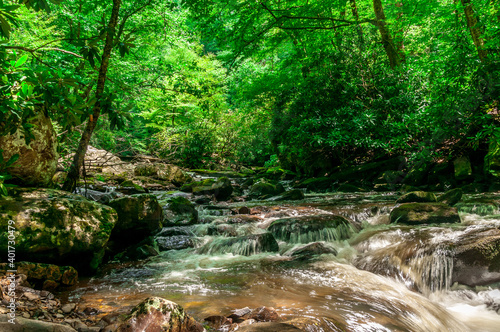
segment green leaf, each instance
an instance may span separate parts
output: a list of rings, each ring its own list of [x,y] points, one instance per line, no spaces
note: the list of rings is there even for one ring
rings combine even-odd
[[[27,54],[18,59],[14,66],[15,67],[17,68],[24,64],[27,60],[28,59],[28,55]]]

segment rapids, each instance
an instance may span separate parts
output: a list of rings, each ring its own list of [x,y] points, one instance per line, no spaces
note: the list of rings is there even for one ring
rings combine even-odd
[[[147,296],[156,295],[177,302],[199,321],[210,315],[227,315],[233,310],[246,307],[253,308],[263,306],[274,307],[287,321],[307,331],[437,331],[500,331],[500,283],[471,287],[452,283],[453,252],[441,243],[456,239],[478,229],[499,228],[500,222],[497,211],[484,215],[474,214],[471,208],[460,214],[463,223],[444,227],[430,226],[413,227],[388,224],[388,215],[398,196],[391,193],[365,194],[307,194],[305,200],[294,202],[255,201],[225,205],[216,210],[199,208],[201,218],[207,223],[187,227],[179,232],[193,238],[194,248],[166,251],[145,261],[128,264],[107,264],[99,275],[82,283],[79,288],[67,294],[70,300],[98,308],[105,314],[120,307],[134,305]],[[292,217],[326,215],[341,215],[362,225],[362,230],[346,239],[328,232],[314,233],[313,239],[306,236],[289,236],[287,241],[279,240],[277,251],[269,248],[266,230],[273,220]],[[310,257],[293,256],[293,252],[306,246],[310,240],[323,243],[330,251]],[[230,209],[248,206],[254,211],[251,221],[239,222],[229,215]]]

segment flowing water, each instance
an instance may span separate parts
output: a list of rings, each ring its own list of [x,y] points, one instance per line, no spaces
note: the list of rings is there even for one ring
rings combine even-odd
[[[477,214],[472,208],[461,214],[462,224],[443,227],[412,227],[388,224],[388,216],[397,196],[390,193],[372,194],[335,194],[307,195],[305,200],[297,202],[250,202],[228,205],[218,209],[199,209],[204,224],[168,230],[172,241],[190,239],[194,247],[167,251],[146,261],[129,264],[111,264],[104,268],[102,274],[87,281],[69,295],[70,299],[80,302],[80,307],[91,306],[107,312],[126,305],[134,305],[149,295],[160,296],[178,303],[199,321],[211,315],[228,315],[234,310],[244,308],[273,307],[289,322],[307,331],[500,331],[500,285],[494,283],[480,287],[468,287],[452,283],[454,268],[453,251],[443,244],[473,232],[500,228],[500,217],[495,216],[499,211]],[[267,230],[273,220],[306,216],[327,216],[333,214],[345,216],[363,228],[358,234],[350,228],[340,232],[288,229],[290,236],[279,236],[279,248],[274,247]],[[310,242],[315,242],[321,250],[317,255],[297,255]],[[232,216],[229,211],[244,205],[252,208],[252,216]]]

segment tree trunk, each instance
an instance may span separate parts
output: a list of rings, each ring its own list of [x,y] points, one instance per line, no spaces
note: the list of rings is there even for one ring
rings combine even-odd
[[[398,54],[401,62],[405,62],[406,56],[404,50],[404,5],[403,0],[400,0],[396,2],[395,6],[399,9],[397,15],[398,29],[395,34],[395,43]]]
[[[359,23],[359,16],[356,0],[350,0],[351,11],[357,23],[357,29],[359,40],[361,46],[361,50],[365,49],[364,48],[364,39],[362,27]]]
[[[73,192],[80,175],[80,170],[83,165],[85,156],[90,139],[95,128],[101,111],[101,99],[103,95],[109,62],[111,55],[114,35],[118,20],[119,12],[121,4],[121,0],[113,0],[113,5],[110,20],[108,24],[108,31],[105,42],[97,83],[95,96],[97,100],[93,108],[93,113],[89,120],[80,140],[78,148],[75,154],[66,179],[63,185],[63,190]]]
[[[480,61],[484,63],[487,59],[488,53],[484,46],[484,41],[482,37],[482,33],[478,25],[478,20],[474,12],[472,5],[469,0],[461,0],[464,10],[466,17],[467,25],[469,29],[475,46],[477,50]]]
[[[386,19],[381,1],[382,0],[373,0],[374,10],[377,22],[377,26],[378,28],[382,39],[383,45],[390,63],[391,68],[397,68],[401,63],[397,52],[391,35],[386,25],[387,25],[385,21]]]

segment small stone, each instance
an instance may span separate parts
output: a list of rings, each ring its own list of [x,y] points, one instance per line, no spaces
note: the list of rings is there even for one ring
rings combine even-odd
[[[242,207],[238,209],[238,214],[250,214],[250,212],[251,212],[249,208],[245,206]]]
[[[30,318],[30,313],[26,312],[23,312],[22,317],[26,318]]]
[[[261,307],[252,311],[251,318],[256,320],[257,321],[261,322],[278,321],[283,319],[281,317],[273,307]]]
[[[35,301],[40,299],[40,296],[37,294],[35,294],[30,292],[26,292],[22,295],[30,301]]]
[[[61,309],[65,314],[69,314],[71,312],[76,308],[76,304],[74,303],[68,303],[64,305],[63,305]]]
[[[55,316],[55,317],[60,319],[64,319],[64,315],[63,315],[59,313],[58,312]]]

